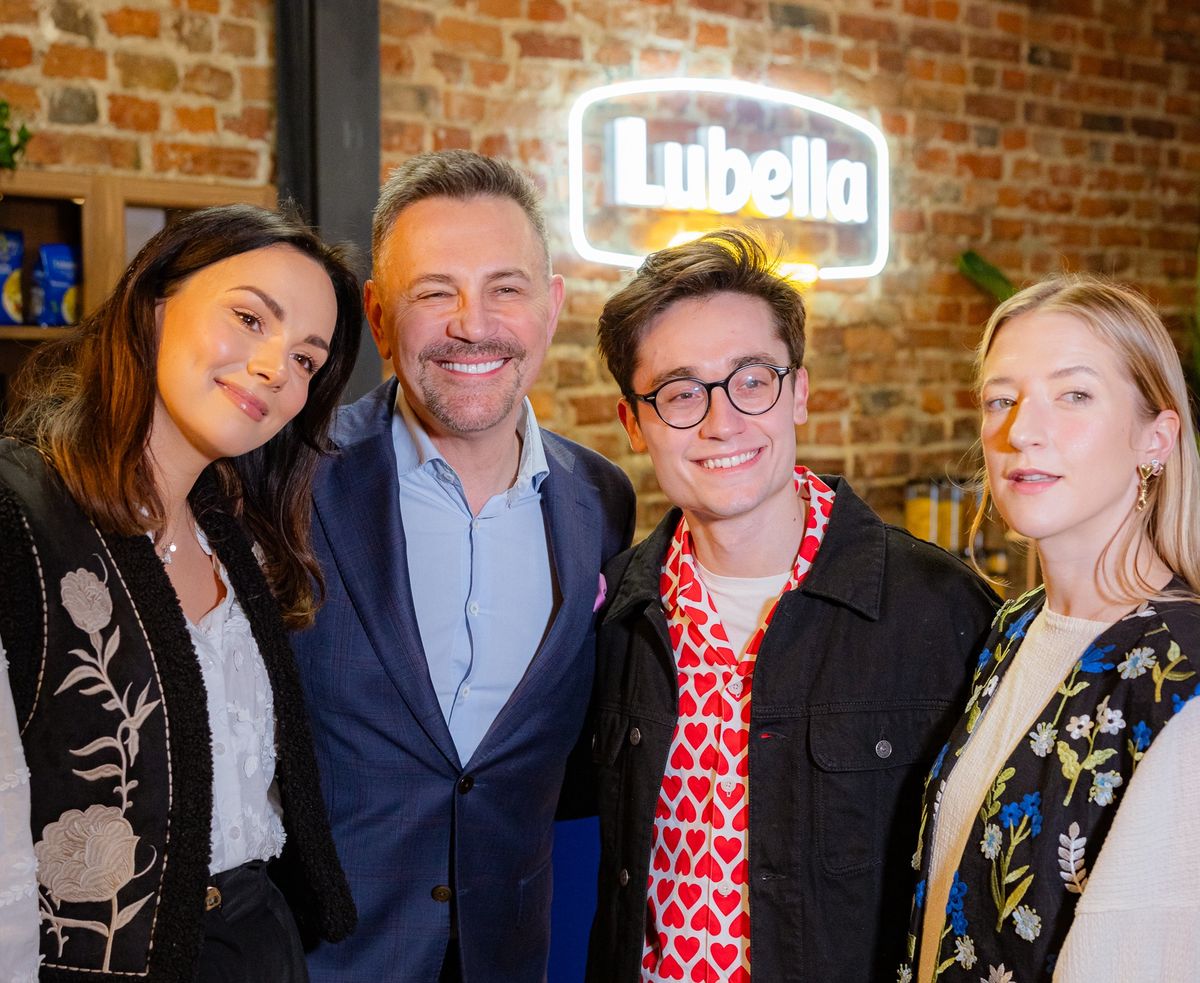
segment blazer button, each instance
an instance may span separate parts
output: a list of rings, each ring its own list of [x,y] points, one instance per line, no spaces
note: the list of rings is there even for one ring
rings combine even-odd
[[[885,739],[881,739],[875,746],[875,752],[880,759],[886,759],[892,754],[893,748],[889,741]]]
[[[624,887],[628,885],[630,878],[628,870],[622,867],[618,875],[618,879],[620,886]]]
[[[642,737],[640,729],[635,726],[630,729],[629,736],[629,741],[631,745],[636,746],[640,744]]]
[[[474,783],[474,778],[470,775],[463,775],[460,779],[457,785],[458,792],[461,794],[465,794],[472,790]]]
[[[442,885],[438,885],[432,889],[431,896],[434,900],[440,903],[446,903],[452,898],[452,891],[448,886]]]

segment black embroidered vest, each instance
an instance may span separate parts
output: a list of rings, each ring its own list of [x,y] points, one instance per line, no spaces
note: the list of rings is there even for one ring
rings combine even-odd
[[[0,490],[8,507],[15,497],[36,570],[40,628],[31,644],[10,646],[12,677],[27,764],[31,773],[31,825],[38,865],[44,980],[70,981],[138,978],[149,983],[193,980],[202,936],[202,918],[210,852],[212,797],[212,752],[203,679],[178,601],[148,537],[103,535],[78,508],[32,450],[3,440],[0,444]],[[317,932],[341,937],[353,928],[353,908],[329,838],[295,672],[274,601],[232,519],[215,509],[196,508],[197,518],[225,567],[255,632],[275,693],[280,753],[277,772],[283,793],[289,850],[299,854]],[[299,740],[300,757],[287,751]]]
[[[1181,649],[1168,622],[1175,616],[1195,617],[1194,604],[1171,602],[1143,605],[1114,624],[1091,643],[991,783],[954,876],[935,966],[938,981],[1012,980],[1021,983],[1049,980],[1079,899],[1129,781],[1154,738],[1191,697],[1200,693],[1193,663]],[[924,914],[925,856],[945,782],[1010,666],[1028,626],[1044,604],[1044,590],[1040,588],[1001,608],[980,658],[967,710],[927,778],[919,842],[912,864],[921,874],[912,911],[908,961],[899,968],[899,981],[915,980]],[[1184,589],[1179,581],[1168,589]]]

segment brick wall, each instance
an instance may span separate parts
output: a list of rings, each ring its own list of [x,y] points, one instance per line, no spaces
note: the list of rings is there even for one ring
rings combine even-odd
[[[973,247],[1020,281],[1065,268],[1103,271],[1139,284],[1176,319],[1193,303],[1200,216],[1200,15],[1173,0],[847,0],[805,3],[724,0],[381,0],[383,171],[420,150],[457,146],[514,157],[534,173],[546,191],[556,266],[568,279],[568,299],[558,337],[534,397],[545,422],[621,461],[643,493],[643,525],[662,511],[647,460],[630,455],[614,416],[614,386],[594,358],[594,323],[601,305],[623,275],[573,258],[566,232],[566,113],[575,96],[589,87],[623,79],[681,74],[744,79],[814,95],[876,120],[888,136],[893,165],[893,254],[885,273],[872,281],[818,285],[810,290],[811,419],[801,433],[801,460],[847,474],[887,515],[898,517],[905,479],[968,470],[977,423],[969,388],[971,350],[991,304],[954,271],[956,254]]]
[[[273,26],[274,4],[269,0],[0,0],[0,96],[11,103],[15,118],[35,132],[22,167],[122,173],[263,185],[273,180],[274,123]]]

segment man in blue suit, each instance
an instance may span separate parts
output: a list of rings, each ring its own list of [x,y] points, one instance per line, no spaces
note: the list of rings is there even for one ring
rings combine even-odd
[[[324,465],[314,491],[314,541],[328,590],[315,627],[295,638],[334,836],[359,912],[359,929],[345,944],[320,946],[309,956],[313,983],[440,983],[542,983],[547,973],[553,823],[569,753],[581,733],[593,677],[595,612],[604,596],[600,567],[631,540],[634,501],[628,478],[598,455],[538,427],[528,398],[554,331],[565,285],[551,272],[544,222],[534,186],[509,164],[459,150],[417,156],[393,172],[382,190],[373,225],[373,276],[364,290],[366,313],[380,352],[397,376],[343,411],[335,427],[336,452]]]

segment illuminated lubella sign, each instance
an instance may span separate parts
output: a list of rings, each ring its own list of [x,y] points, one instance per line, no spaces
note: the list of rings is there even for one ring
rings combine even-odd
[[[699,144],[682,145],[676,142],[664,142],[654,147],[654,157],[661,162],[663,184],[649,183],[647,161],[647,131],[645,119],[622,116],[611,123],[611,157],[614,169],[613,201],[625,205],[677,209],[710,210],[727,214],[740,212],[749,202],[765,217],[829,218],[841,223],[865,223],[868,219],[868,174],[865,162],[838,159],[829,163],[826,140],[795,135],[787,140],[788,152],[769,148],[753,156],[738,148],[727,146],[725,128],[716,125],[702,128]]]
[[[570,233],[577,252],[585,259],[611,265],[638,266],[647,252],[702,232],[673,231],[667,214],[710,218],[698,224],[711,227],[721,215],[750,220],[809,223],[859,230],[853,235],[866,244],[855,256],[804,254],[783,265],[785,271],[804,279],[842,279],[871,277],[881,271],[887,259],[889,231],[888,149],[881,131],[867,120],[821,100],[760,85],[731,80],[679,78],[618,83],[587,91],[574,103],[569,118]],[[774,136],[743,126],[739,142],[736,120],[695,120],[695,115],[716,96],[759,103],[774,122]],[[630,108],[641,98],[694,99],[691,128],[685,115],[657,123],[676,139],[649,141],[657,122]],[[599,142],[604,146],[603,189],[598,189],[596,159],[587,152]],[[651,229],[632,244],[628,226],[636,221]],[[807,131],[798,120],[820,121]],[[841,236],[826,235],[824,241],[842,243]]]

